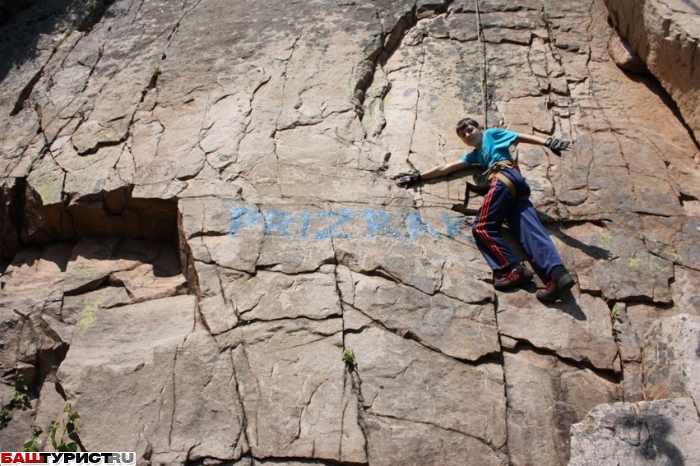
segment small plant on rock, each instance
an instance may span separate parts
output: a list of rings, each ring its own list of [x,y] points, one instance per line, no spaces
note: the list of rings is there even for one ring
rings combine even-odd
[[[162,72],[160,66],[155,66],[152,73],[149,84],[148,85],[148,89],[154,89],[157,85],[158,78],[161,74]]]
[[[30,406],[30,400],[28,394],[23,391],[15,390],[12,395],[11,399],[11,403],[12,407],[17,408],[26,408]]]
[[[17,388],[14,391],[11,396],[11,399],[9,407],[12,409],[25,409],[31,406],[29,395],[27,394],[28,388],[25,383],[22,373],[16,373],[16,380],[15,384]]]
[[[0,429],[4,428],[8,424],[11,419],[12,421],[12,415],[10,409],[7,407],[2,407],[0,410]]]
[[[543,8],[542,12],[541,13],[541,19],[542,19],[544,23],[548,25],[550,22],[551,17],[549,12],[545,9]]]
[[[354,353],[352,349],[346,348],[343,352],[342,357],[342,361],[346,364],[351,367],[354,366],[355,362],[355,357]]]
[[[22,452],[37,452],[43,440],[40,437],[41,431],[35,423],[32,423],[30,434],[31,434],[31,437],[25,441],[22,447]]]
[[[613,335],[616,340],[618,339],[619,329],[619,324],[622,322],[620,312],[616,305],[614,305],[611,310],[610,313],[612,323],[612,327]]]
[[[0,407],[0,429],[6,427],[9,422],[13,418],[12,413],[12,409],[26,409],[31,406],[30,399],[26,392],[28,388],[23,384],[22,375],[18,373],[16,383],[22,387],[13,391],[9,403],[8,403]]]
[[[67,415],[67,419],[62,422],[55,421],[51,426],[49,438],[55,451],[60,452],[77,452],[79,445],[75,442],[71,440],[71,436],[79,433],[77,422],[80,416],[68,403],[64,409],[64,411]],[[57,439],[58,430],[61,430],[60,435]]]

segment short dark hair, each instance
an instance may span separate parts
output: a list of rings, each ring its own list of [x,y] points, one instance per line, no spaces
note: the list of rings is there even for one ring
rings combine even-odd
[[[468,117],[459,121],[456,126],[456,131],[458,135],[468,126],[472,126],[478,128],[482,127],[479,124],[475,119]]]

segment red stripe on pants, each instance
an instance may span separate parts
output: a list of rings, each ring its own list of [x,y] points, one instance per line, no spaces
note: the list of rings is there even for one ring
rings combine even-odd
[[[505,268],[510,265],[508,261],[503,254],[501,250],[498,246],[492,239],[485,228],[484,228],[486,220],[490,214],[491,203],[495,192],[496,185],[499,180],[493,177],[489,190],[484,199],[484,202],[479,213],[479,220],[474,231],[484,243],[497,260],[499,261],[502,268]]]

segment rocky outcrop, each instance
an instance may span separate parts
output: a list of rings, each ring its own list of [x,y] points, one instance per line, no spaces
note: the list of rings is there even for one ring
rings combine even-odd
[[[648,71],[644,62],[633,49],[630,44],[617,33],[617,31],[613,31],[610,35],[608,43],[608,51],[611,57],[620,68],[631,73],[642,74],[647,73]]]
[[[605,466],[609,465],[636,466],[659,464],[693,464],[700,453],[697,447],[699,438],[697,429],[698,417],[697,408],[690,398],[677,398],[675,399],[635,403],[619,403],[611,405],[601,405],[590,412],[582,422],[572,427],[572,447],[573,453],[569,466]]]
[[[94,3],[42,2],[16,13],[0,30],[1,63],[0,126],[0,362],[3,451],[19,450],[35,425],[46,449],[51,422],[67,423],[66,405],[80,414],[77,442],[88,451],[136,451],[139,464],[360,464],[531,465],[602,464],[608,458],[649,454],[650,445],[689,464],[699,459],[691,441],[698,425],[691,374],[700,264],[700,172],[697,146],[649,77],[626,76],[608,55],[608,14],[602,2],[411,1],[257,2],[202,0],[181,2],[120,0]],[[491,273],[472,240],[466,207],[479,207],[479,197],[465,198],[465,172],[404,191],[389,179],[400,172],[458,159],[465,149],[454,133],[454,122],[468,114],[493,126],[574,141],[560,158],[540,146],[521,145],[514,149],[533,190],[532,198],[577,283],[564,302],[544,306],[533,295],[542,282],[508,293],[493,291]]]
[[[683,118],[695,136],[696,142],[700,137],[700,111],[697,104],[700,94],[700,66],[697,59],[700,45],[700,4],[696,1],[670,0],[606,0],[614,25],[646,64],[648,68],[658,79],[676,103]]]
[[[646,332],[642,354],[642,370],[645,402],[621,403],[601,405],[590,412],[581,423],[572,426],[572,456],[570,466],[599,465],[647,465],[663,463],[668,464],[693,464],[698,457],[698,417],[697,404],[700,399],[700,378],[697,371],[698,343],[700,336],[700,318],[695,315],[682,314],[654,321]]]

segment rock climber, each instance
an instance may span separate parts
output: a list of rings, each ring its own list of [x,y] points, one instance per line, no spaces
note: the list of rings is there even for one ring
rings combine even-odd
[[[498,290],[506,290],[526,284],[533,280],[533,274],[524,264],[520,263],[505,242],[500,231],[505,220],[525,251],[534,270],[546,285],[535,294],[543,302],[553,302],[574,285],[574,280],[565,267],[556,247],[538,217],[535,209],[529,198],[531,190],[512,157],[509,148],[514,143],[542,144],[558,155],[569,146],[569,141],[523,134],[499,128],[484,129],[473,118],[464,118],[457,123],[456,132],[461,141],[474,149],[459,160],[438,165],[424,172],[401,173],[394,178],[399,186],[409,188],[426,180],[445,176],[453,172],[473,167],[479,167],[484,170],[488,185],[483,204],[477,213],[472,224],[472,232],[477,246],[493,271],[494,287]]]

